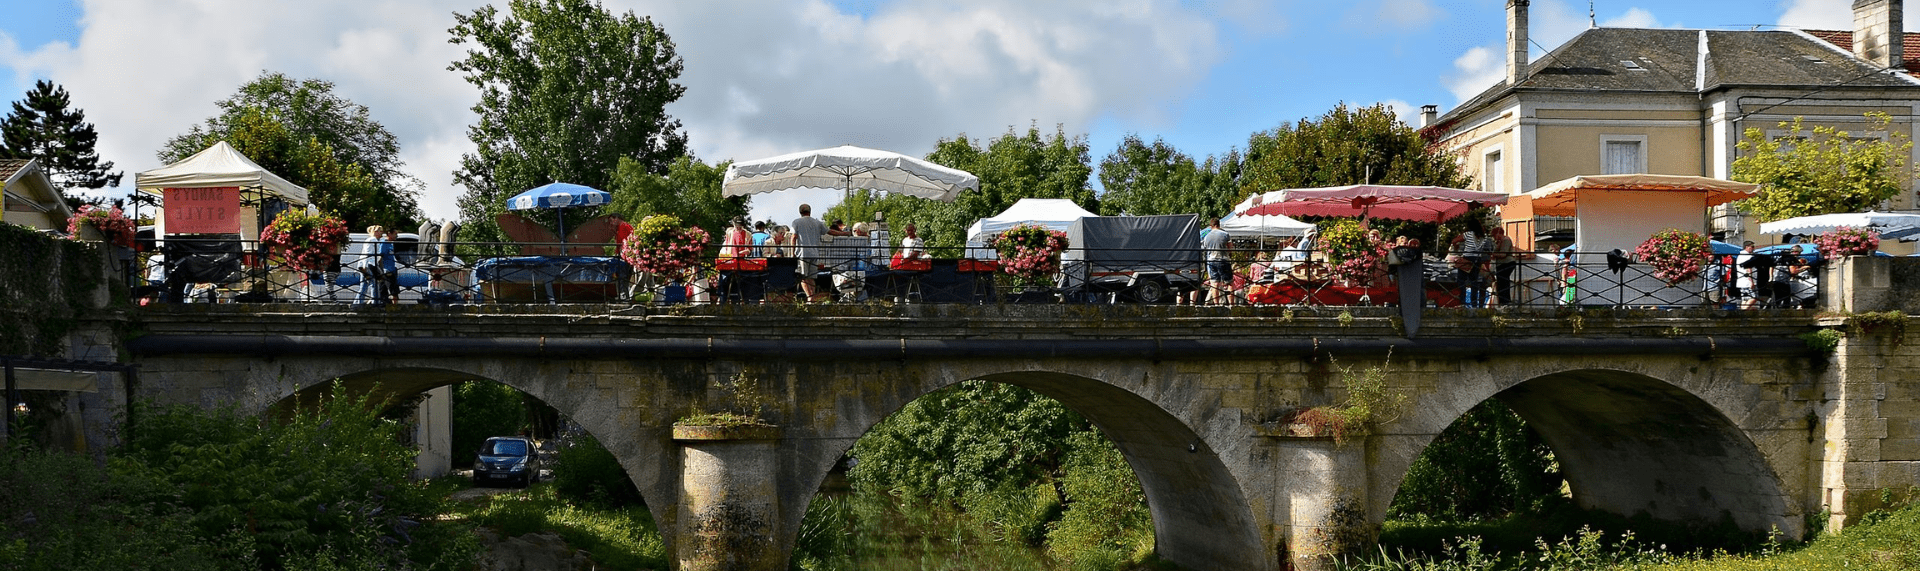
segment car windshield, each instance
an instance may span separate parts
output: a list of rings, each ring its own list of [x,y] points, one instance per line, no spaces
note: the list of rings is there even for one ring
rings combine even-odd
[[[515,456],[523,456],[527,454],[527,443],[522,440],[494,440],[488,442],[481,454],[488,455]]]

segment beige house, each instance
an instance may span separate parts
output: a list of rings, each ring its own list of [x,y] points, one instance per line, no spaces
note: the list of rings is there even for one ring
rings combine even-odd
[[[52,183],[39,162],[34,159],[0,159],[0,180],[4,180],[4,193],[0,200],[0,208],[4,213],[3,221],[42,230],[65,230],[67,222],[73,213],[60,192]]]
[[[1751,127],[1778,133],[1778,123],[1802,116],[1807,126],[1830,125],[1859,134],[1867,124],[1864,113],[1881,111],[1893,117],[1892,131],[1911,137],[1916,114],[1920,116],[1920,80],[1906,70],[1920,70],[1920,61],[1906,60],[1905,40],[1912,40],[1902,30],[1900,0],[1854,1],[1855,31],[1757,30],[1753,31],[1599,28],[1587,30],[1536,61],[1527,61],[1527,0],[1508,0],[1508,78],[1443,115],[1435,117],[1435,105],[1423,109],[1422,124],[1429,134],[1457,155],[1482,190],[1517,194],[1576,175],[1643,173],[1728,177],[1742,132]],[[1758,235],[1756,223],[1727,206],[1702,213],[1730,241],[1749,239],[1765,244],[1778,237]],[[1572,225],[1563,219],[1535,217],[1522,206],[1502,213],[1514,237],[1549,236]],[[1904,210],[1915,208],[1910,191],[1890,201],[1886,208]],[[1889,245],[1889,251],[1912,250],[1912,246]]]

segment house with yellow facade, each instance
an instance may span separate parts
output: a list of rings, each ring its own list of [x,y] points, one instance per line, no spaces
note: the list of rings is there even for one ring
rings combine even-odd
[[[1908,60],[1900,0],[1858,0],[1853,3],[1855,25],[1852,31],[1591,28],[1533,62],[1528,59],[1527,0],[1507,0],[1507,78],[1441,116],[1433,105],[1422,109],[1423,133],[1457,155],[1482,190],[1518,194],[1577,175],[1647,173],[1728,178],[1743,131],[1752,127],[1776,135],[1779,123],[1802,117],[1807,126],[1831,125],[1863,137],[1869,111],[1892,116],[1891,131],[1910,137],[1920,105],[1920,61]],[[1758,235],[1756,222],[1740,215],[1737,208],[1722,206],[1701,214],[1730,242],[1748,238],[1764,244],[1776,237]],[[1535,217],[1521,207],[1502,214],[1513,235],[1529,243],[1534,235],[1546,239],[1572,224],[1563,219]],[[1904,192],[1885,207],[1903,211],[1915,207],[1913,192]],[[1913,249],[1889,244],[1889,250]]]
[[[39,161],[35,159],[0,159],[0,180],[4,190],[0,194],[0,212],[5,212],[0,220],[40,230],[54,230],[65,231],[67,222],[73,212],[58,189],[53,185]]]

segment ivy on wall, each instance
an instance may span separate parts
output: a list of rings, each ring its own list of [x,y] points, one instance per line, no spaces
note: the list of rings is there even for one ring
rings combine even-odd
[[[68,335],[83,316],[97,309],[90,305],[91,295],[106,279],[102,257],[106,253],[101,245],[54,238],[23,226],[0,222],[0,354],[56,357],[61,355]]]

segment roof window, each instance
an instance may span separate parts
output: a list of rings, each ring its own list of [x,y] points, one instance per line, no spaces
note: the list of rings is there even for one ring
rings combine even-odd
[[[1636,62],[1632,60],[1621,60],[1621,65],[1629,70],[1638,71],[1646,71],[1646,69],[1641,66]]]
[[[1801,55],[1800,57],[1810,62],[1820,64],[1824,64],[1828,62],[1818,57],[1811,55]]]

